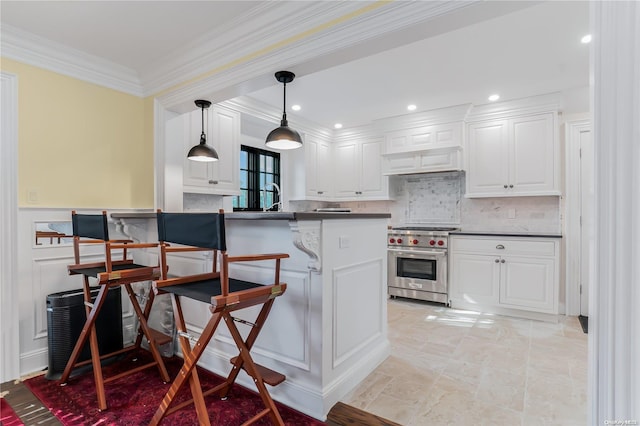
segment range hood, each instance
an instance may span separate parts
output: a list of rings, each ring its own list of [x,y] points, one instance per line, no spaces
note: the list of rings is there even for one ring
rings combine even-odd
[[[459,145],[450,147],[434,148],[423,150],[399,153],[383,154],[382,165],[383,175],[397,175],[440,172],[451,171],[462,171],[462,149]]]

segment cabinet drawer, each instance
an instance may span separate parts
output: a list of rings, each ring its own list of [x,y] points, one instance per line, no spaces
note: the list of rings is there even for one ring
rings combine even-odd
[[[503,237],[498,238],[488,237],[475,237],[471,238],[459,236],[452,236],[450,244],[451,251],[470,252],[475,252],[484,254],[525,255],[552,256],[556,256],[556,242],[552,240],[546,240]]]

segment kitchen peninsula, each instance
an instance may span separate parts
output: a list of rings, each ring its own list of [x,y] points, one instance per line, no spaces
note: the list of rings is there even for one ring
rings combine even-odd
[[[269,390],[274,399],[323,421],[329,410],[382,362],[391,353],[387,334],[386,280],[387,270],[386,235],[389,214],[314,212],[237,212],[225,214],[227,245],[229,255],[282,252],[290,254],[290,258],[282,261],[281,280],[288,284],[286,293],[276,300],[269,318],[252,351],[253,358],[258,363],[286,375],[287,381]],[[200,365],[223,376],[230,370],[229,359],[237,355],[237,350],[226,328],[221,326],[201,359]],[[157,241],[155,213],[114,214],[110,216],[124,234],[135,240]],[[273,277],[273,262],[254,262],[234,265],[230,272],[232,277],[268,283]],[[190,334],[198,335],[208,320],[210,313],[206,304],[185,300],[182,305]],[[200,256],[180,256],[170,266],[176,275],[204,272],[211,263]],[[253,322],[257,313],[252,307],[238,312],[238,317]],[[237,382],[253,390],[251,379],[243,373]]]

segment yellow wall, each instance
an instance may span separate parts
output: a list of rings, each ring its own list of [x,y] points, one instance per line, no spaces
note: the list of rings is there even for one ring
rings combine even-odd
[[[2,57],[1,70],[18,75],[18,201],[20,207],[115,208],[154,208],[153,110],[153,99],[144,99],[8,59]]]

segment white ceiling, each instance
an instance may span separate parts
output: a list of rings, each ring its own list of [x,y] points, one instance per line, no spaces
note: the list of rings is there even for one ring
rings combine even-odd
[[[344,62],[330,68],[315,67],[308,72],[301,66],[301,76],[288,86],[288,106],[298,102],[304,108],[299,112],[289,112],[290,117],[299,116],[328,127],[339,121],[348,127],[367,123],[375,119],[407,113],[406,104],[417,104],[417,111],[468,103],[483,104],[490,93],[500,93],[503,100],[587,87],[589,83],[589,47],[581,44],[579,39],[589,31],[588,2],[554,1],[533,4],[518,2],[484,2],[497,4],[504,15],[489,19],[476,11],[475,23],[452,30],[456,25],[440,25],[436,22],[422,23],[422,27],[413,29],[413,40],[404,33],[392,34],[374,44],[362,45],[361,50],[327,62]],[[266,3],[258,1],[10,1],[0,2],[2,23],[99,57],[133,70],[140,76],[146,76],[161,64],[176,59],[200,40],[217,36],[250,18]],[[278,108],[282,108],[282,86],[274,80],[268,88],[249,94],[253,98]],[[413,42],[388,50],[380,51],[400,44],[402,39]]]

